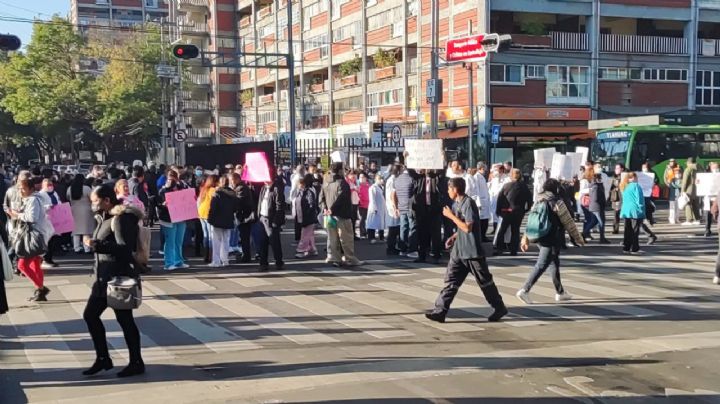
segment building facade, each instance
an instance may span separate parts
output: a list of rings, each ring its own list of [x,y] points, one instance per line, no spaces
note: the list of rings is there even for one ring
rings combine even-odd
[[[501,125],[503,140],[499,148],[512,149],[516,159],[536,142],[586,138],[592,135],[587,128],[588,119],[661,113],[716,111],[720,105],[720,0],[438,0],[440,9],[439,42],[442,48],[447,40],[487,31],[513,35],[511,50],[491,55],[484,63],[441,65],[439,76],[444,82],[438,136],[449,140],[445,143],[462,150],[467,143],[471,92],[478,138],[482,144],[492,124]],[[350,137],[372,137],[372,122],[391,122],[403,126],[403,136],[428,136],[429,106],[425,100],[426,80],[430,78],[431,0],[303,0],[292,3],[291,27],[294,42],[297,138]],[[288,102],[288,73],[286,69],[235,67],[204,67],[200,61],[190,61],[193,84],[187,92],[186,109],[196,136],[211,138],[216,142],[235,142],[246,136],[258,139],[281,136],[289,131]],[[215,52],[249,52],[288,53],[287,0],[176,0],[184,26],[182,40]],[[473,88],[468,85],[472,74]]]
[[[71,0],[70,14],[72,23],[84,30],[89,31],[97,30],[103,27],[123,27],[127,28],[150,21],[158,21],[163,17],[168,17],[168,6],[165,0]],[[105,29],[105,36],[109,36]]]

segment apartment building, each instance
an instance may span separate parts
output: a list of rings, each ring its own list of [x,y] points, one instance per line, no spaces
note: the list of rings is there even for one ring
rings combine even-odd
[[[493,123],[502,125],[503,143],[498,145],[518,157],[532,142],[588,138],[588,119],[644,114],[718,111],[720,101],[720,0],[440,0],[439,40],[442,47],[449,38],[468,36],[468,31],[512,34],[514,43],[509,51],[491,55],[485,63],[476,63],[471,73],[461,64],[441,66],[440,77],[444,83],[438,136],[449,140],[445,144],[462,150],[467,140],[470,111],[470,91],[473,91],[476,122],[481,141]],[[372,137],[370,122],[394,122],[403,126],[403,136],[428,136],[429,106],[424,97],[430,73],[430,0],[305,0],[292,3],[292,30],[294,45],[298,138]],[[282,136],[289,131],[287,69],[210,68],[198,65],[192,70],[198,83],[187,97],[197,104],[192,128],[204,128],[197,136],[210,136],[217,142],[234,142],[246,137],[261,139]],[[189,27],[182,39],[212,50],[287,53],[287,0],[177,0]],[[475,85],[469,89],[469,74],[473,75]]]
[[[166,17],[168,13],[168,7],[165,0],[71,0],[70,14],[72,23],[86,31],[98,30],[102,27],[131,27],[147,21],[159,21],[161,17]],[[103,30],[104,35],[109,36],[107,30]]]

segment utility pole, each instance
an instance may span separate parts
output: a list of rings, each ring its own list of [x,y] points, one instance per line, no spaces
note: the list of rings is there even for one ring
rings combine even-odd
[[[167,95],[166,95],[168,84],[168,79],[164,77],[161,77],[161,104],[162,108],[161,115],[161,133],[162,155],[162,160],[163,164],[167,163],[168,134],[167,115]],[[166,63],[165,54],[166,50],[164,36],[164,26],[165,18],[161,17],[160,21],[161,59],[161,65]]]
[[[432,138],[438,138],[438,126],[439,104],[442,98],[443,89],[439,81],[439,0],[431,0],[431,57],[431,81],[433,82],[434,94],[430,107],[431,120],[431,126],[430,130]],[[427,94],[430,95],[430,90]]]
[[[469,90],[469,100],[470,118],[468,126],[468,168],[474,166],[474,141],[475,143],[473,127],[474,129],[474,92],[473,77],[474,73],[473,68],[473,62],[467,63]],[[468,35],[472,35],[472,21],[468,20]]]
[[[296,142],[296,91],[294,64],[294,58],[292,20],[292,0],[287,0],[287,19],[288,41],[288,50],[287,54],[288,74],[289,92],[288,96],[289,108],[288,119],[289,117],[290,142],[291,166],[295,166],[297,157]]]

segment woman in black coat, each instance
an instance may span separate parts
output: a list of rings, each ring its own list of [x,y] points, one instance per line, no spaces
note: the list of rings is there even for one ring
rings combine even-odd
[[[230,183],[227,176],[222,176],[219,181],[219,185],[216,190],[214,195],[211,200],[208,218],[208,222],[212,227],[212,262],[208,265],[211,267],[224,267],[229,265],[229,243],[232,230],[235,226],[234,222],[236,213],[239,207],[239,200],[234,192],[230,187]]]
[[[111,185],[103,185],[96,188],[91,195],[92,208],[95,213],[98,224],[90,242],[95,254],[94,274],[95,278],[83,317],[88,327],[96,352],[96,362],[82,374],[93,375],[103,370],[109,370],[114,367],[108,351],[105,329],[100,317],[107,307],[107,285],[112,278],[118,276],[137,278],[140,274],[134,263],[133,253],[136,249],[139,230],[139,222],[143,217],[143,213],[139,208],[121,205]],[[127,377],[144,373],[145,369],[141,354],[140,333],[135,323],[132,310],[120,310],[114,309],[115,315],[122,329],[129,352],[130,364],[116,375],[120,377]]]
[[[302,258],[318,255],[314,234],[315,226],[318,222],[319,208],[318,201],[313,184],[314,179],[312,174],[306,174],[301,182],[300,197],[295,199],[295,209],[298,214],[301,226],[301,238],[298,244],[295,258]]]
[[[236,218],[238,225],[239,240],[242,251],[242,254],[236,256],[236,260],[241,263],[250,263],[252,258],[251,251],[251,240],[252,226],[257,220],[255,209],[256,204],[253,190],[250,185],[241,180],[241,175],[237,173],[233,173],[229,175],[231,181],[231,185],[238,199],[238,209],[236,213]]]
[[[590,213],[594,216],[594,220],[585,222],[591,224],[583,231],[583,237],[587,239],[591,230],[597,225],[600,233],[600,244],[608,244],[612,243],[605,237],[605,223],[606,197],[601,174],[596,174],[589,188],[589,205],[587,208]]]

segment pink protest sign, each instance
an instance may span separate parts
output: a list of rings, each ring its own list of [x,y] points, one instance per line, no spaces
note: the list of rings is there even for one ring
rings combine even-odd
[[[245,167],[242,174],[242,180],[255,183],[262,183],[271,181],[271,180],[267,158],[264,152],[252,152],[246,154],[245,161]]]
[[[165,194],[166,206],[167,206],[172,223],[176,223],[198,218],[198,214],[194,189],[186,189]]]
[[[58,235],[74,231],[75,225],[70,204],[68,202],[56,205],[50,208],[47,213],[48,217],[54,228],[55,234]]]

